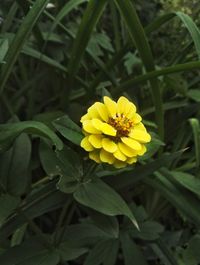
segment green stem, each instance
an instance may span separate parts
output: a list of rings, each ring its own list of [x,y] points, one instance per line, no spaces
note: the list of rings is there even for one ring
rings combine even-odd
[[[70,204],[71,204],[72,200],[72,198],[69,198],[69,199],[61,211],[56,227],[54,237],[54,244],[56,245],[60,242],[59,238],[60,240],[60,234],[62,234],[60,230],[61,227],[65,218],[66,214]]]
[[[38,181],[32,185],[32,187],[33,189],[41,185],[42,184],[43,184],[49,181],[50,177],[49,179],[49,176],[47,176],[43,178]]]
[[[17,211],[19,215],[22,215],[33,231],[40,239],[41,243],[43,243],[47,248],[48,249],[52,250],[53,247],[52,246],[48,241],[45,236],[40,229],[32,220],[28,218],[24,212],[19,209]]]

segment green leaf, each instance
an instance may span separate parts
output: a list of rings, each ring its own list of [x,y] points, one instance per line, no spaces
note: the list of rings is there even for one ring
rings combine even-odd
[[[145,183],[149,185],[153,188],[159,191],[159,193],[167,199],[174,207],[178,209],[191,221],[198,226],[200,225],[200,211],[199,200],[191,194],[185,190],[180,189],[179,185],[176,185],[173,180],[173,175],[168,171],[164,170],[164,173],[162,170],[162,174],[156,174],[157,176],[156,178],[152,179],[149,178],[145,179]]]
[[[73,80],[74,77],[78,70],[80,63],[80,62],[85,51],[93,30],[97,23],[100,17],[107,2],[106,0],[97,1],[95,0],[90,0],[87,7],[80,25],[79,28],[76,38],[74,42],[68,66],[69,74],[70,79]]]
[[[50,178],[52,178],[61,174],[61,164],[56,154],[56,153],[49,144],[44,141],[41,141],[39,151],[40,159],[42,166],[44,170]]]
[[[68,243],[70,242],[63,242],[59,245],[58,252],[60,254],[62,262],[63,261],[68,261],[73,260],[77,258],[87,252],[88,252],[88,249],[86,248],[73,248],[72,249],[71,244]]]
[[[195,46],[199,59],[200,59],[200,32],[197,26],[194,22],[191,17],[181,12],[176,12],[176,14],[182,21],[190,33],[191,36],[194,42]]]
[[[82,132],[79,126],[72,121],[67,115],[64,116],[59,118],[54,121],[53,122],[54,127],[58,130],[61,135],[70,141],[75,144],[80,145],[81,139],[82,141],[83,136]]]
[[[15,264],[18,265],[28,265],[26,264],[33,265],[58,265],[60,260],[59,253],[55,251],[54,252],[50,251],[46,251],[45,253],[36,255],[33,257],[28,258],[26,259],[22,262]]]
[[[44,124],[40,122],[34,121],[25,121],[23,122],[19,122],[2,125],[0,125],[0,152],[1,152],[7,149],[12,143],[17,136],[19,136],[22,132],[26,132],[31,134],[35,134],[50,139],[59,151],[60,150],[64,147],[62,142],[54,132],[48,127]]]
[[[65,193],[69,193],[73,192],[78,184],[79,178],[80,180],[83,175],[83,171],[82,162],[81,162],[79,157],[73,150],[66,146],[65,145],[62,151],[57,151],[55,152],[49,144],[45,142],[41,142],[40,147],[40,158],[43,168],[50,178],[52,178],[55,176],[60,176],[60,179],[57,185],[57,186],[61,191]]]
[[[60,162],[60,175],[61,177],[57,185],[57,186],[62,192],[69,193],[74,192],[78,184],[78,183],[83,176],[83,170],[82,163],[80,160],[79,156],[71,149],[70,148],[64,147],[62,151],[57,152],[57,156]]]
[[[10,248],[3,253],[0,257],[0,263],[6,265],[28,265],[26,264],[35,265],[56,265],[58,264],[60,259],[58,254],[56,250],[47,250],[40,242],[39,238],[35,237],[25,241],[21,245]]]
[[[23,133],[17,137],[12,147],[5,153],[1,155],[0,156],[0,182],[9,193],[15,195],[23,195],[27,190],[31,181],[30,178],[30,174],[29,170],[31,155],[31,142],[27,134]]]
[[[152,78],[167,75],[174,73],[192,70],[195,69],[199,69],[200,67],[200,61],[195,61],[186,63],[183,64],[179,64],[172,66],[164,68],[164,69],[152,71],[138,76],[136,78],[132,78],[121,83],[118,88],[118,92],[121,91],[123,91],[127,89],[131,89],[133,86],[142,82],[144,82],[151,79]]]
[[[119,246],[118,240],[108,239],[109,240],[105,240],[101,241],[95,245],[95,246],[89,253],[84,263],[84,265],[98,265],[102,264],[113,265],[115,264],[117,258],[117,254]]]
[[[49,1],[50,0],[36,0],[29,10],[29,11],[23,20],[13,40],[5,57],[6,64],[3,65],[0,77],[0,94],[2,93],[5,85],[9,77],[15,63],[20,53],[20,52],[32,29],[36,23],[44,9]]]
[[[9,46],[8,40],[6,39],[0,39],[0,64],[4,62],[4,58],[8,50]]]
[[[20,202],[20,198],[12,196],[8,194],[2,194],[0,197],[0,227],[1,227],[3,223],[10,214],[13,213],[13,212],[19,204]]]
[[[68,242],[71,247],[74,248],[83,248],[88,247],[92,245],[97,244],[100,240],[111,239],[109,235],[102,230],[98,228],[98,227],[91,223],[86,223],[84,222],[80,224],[70,225],[67,227],[64,233],[63,233],[62,229],[61,231],[63,234],[63,242]]]
[[[25,235],[25,234],[27,230],[27,226],[29,225],[25,224],[23,225],[15,231],[13,235],[12,236],[11,243],[11,247],[13,247],[21,244]]]
[[[187,96],[193,100],[197,102],[200,102],[200,91],[197,89],[191,89],[187,92]]]
[[[154,71],[155,67],[153,57],[150,46],[147,39],[146,35],[139,18],[137,14],[133,4],[130,0],[124,1],[119,0],[115,0],[116,3],[125,21],[132,39],[134,47],[135,46],[136,46],[142,60],[145,68],[147,72]],[[148,81],[150,81],[152,94],[156,111],[155,112],[156,121],[157,121],[159,135],[162,140],[164,136],[164,117],[161,93],[158,80],[157,78],[153,78]]]
[[[182,172],[176,171],[172,171],[171,173],[178,183],[179,183],[187,189],[196,194],[199,196],[200,196],[200,179],[197,178],[190,174]]]
[[[169,75],[164,77],[163,79],[164,83],[164,90],[166,91],[170,90],[168,91],[174,90],[176,93],[181,94],[184,96],[186,95],[188,86],[187,82],[179,75],[181,74],[172,74],[174,75]]]
[[[90,216],[93,221],[97,227],[98,227],[105,232],[111,235],[112,237],[117,238],[118,238],[119,234],[119,224],[117,218],[113,216],[110,216],[104,215],[98,212],[91,210],[90,209],[89,214]]]
[[[193,118],[189,119],[189,121],[191,125],[193,133],[194,139],[195,149],[196,163],[196,167],[199,168],[200,166],[200,127],[199,120],[196,118]]]
[[[198,265],[200,262],[199,248],[200,242],[200,235],[196,235],[191,238],[193,239],[190,239],[188,246],[184,252],[183,253],[183,257],[185,264],[196,265]]]
[[[62,193],[58,190],[57,190],[55,182],[53,182],[42,186],[28,196],[27,195],[26,201],[23,205],[22,209],[23,213],[31,219],[42,215],[49,212],[53,211],[57,209],[62,208],[68,199],[68,197],[63,193]],[[5,239],[10,235],[18,228],[22,226],[23,224],[27,222],[27,221],[23,216],[18,214],[13,216],[6,222],[4,224],[0,229],[0,238],[1,240]]]
[[[124,188],[133,186],[136,182],[143,180],[148,176],[152,175],[151,174],[159,169],[164,166],[168,166],[173,162],[175,158],[179,157],[184,152],[182,151],[170,154],[164,154],[159,158],[153,161],[143,165],[137,167],[128,171],[127,172],[112,176],[106,178],[106,180],[110,185],[112,184],[115,189],[124,189]],[[109,175],[106,172],[105,173],[105,175]],[[113,175],[113,172],[110,173]]]
[[[133,214],[125,202],[115,190],[114,190],[106,184],[100,180],[96,179],[96,180],[89,181],[80,185],[74,193],[74,197],[79,203],[91,208],[104,214],[107,215],[113,216],[118,215],[124,215],[128,217],[134,224],[138,229],[138,225]]]
[[[127,233],[122,233],[120,238],[121,240],[122,249],[125,265],[129,265],[133,263],[133,262],[138,265],[147,265],[147,263],[145,257],[142,253],[138,246],[135,243],[130,237]]]
[[[174,254],[169,248],[163,240],[160,239],[155,242],[156,243],[151,244],[151,246],[153,250],[157,256],[162,262],[165,265],[180,265],[176,259]]]
[[[56,16],[53,23],[51,27],[50,33],[49,35],[51,34],[59,22],[65,17],[74,9],[76,8],[81,4],[88,1],[89,0],[70,0],[72,1],[68,1],[62,8]]]
[[[50,66],[55,68],[57,70],[61,71],[66,74],[67,72],[67,68],[54,59],[53,59],[46,55],[40,52],[33,48],[26,45],[25,45],[21,52],[26,55],[36,59]]]

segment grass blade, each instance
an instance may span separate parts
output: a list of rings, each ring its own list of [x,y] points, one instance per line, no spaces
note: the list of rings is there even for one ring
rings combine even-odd
[[[196,167],[199,168],[200,166],[200,129],[199,120],[195,118],[190,118],[192,119],[189,119],[190,124],[192,128],[194,139],[195,148],[196,162]]]
[[[138,17],[134,7],[130,0],[124,1],[119,0],[115,0],[116,3],[119,9],[123,16],[128,28],[134,44],[135,44],[142,60],[144,64],[145,68],[147,72],[155,70],[155,68],[152,54],[151,49],[147,40],[145,32]],[[152,94],[156,110],[155,115],[156,115],[156,119],[158,126],[158,131],[161,138],[162,140],[164,136],[164,116],[162,104],[162,100],[159,85],[157,78],[151,78],[150,81]]]
[[[69,62],[68,67],[69,75],[72,86],[73,79],[77,72],[83,55],[85,51],[92,32],[100,17],[107,2],[106,0],[99,1],[93,0],[91,0],[88,4],[87,8],[85,12],[75,40],[74,43]]]
[[[19,55],[21,50],[31,31],[33,27],[37,21],[43,11],[49,0],[37,0],[30,9],[28,13],[24,19],[15,36],[5,57],[6,64],[4,65],[3,65],[0,77],[0,96],[2,92],[9,77],[13,67]]]
[[[56,16],[51,28],[50,33],[51,34],[60,21],[65,17],[75,8],[79,5],[89,0],[72,0],[68,2],[67,2]]]
[[[182,64],[179,64],[172,66],[164,68],[164,69],[152,71],[142,75],[135,77],[137,78],[132,78],[126,81],[121,83],[118,88],[118,91],[123,91],[123,90],[132,88],[135,84],[138,84],[146,81],[151,79],[151,78],[168,75],[174,73],[188,71],[195,69],[199,69],[200,67],[200,61],[195,61],[193,62],[186,63]]]
[[[185,14],[181,12],[176,12],[176,15],[181,19],[183,23],[190,33],[191,36],[194,42],[195,46],[199,59],[200,59],[200,32],[197,26],[192,19],[192,18]]]
[[[153,188],[160,192],[174,207],[178,209],[191,221],[198,227],[200,226],[200,213],[199,200],[198,200],[188,192],[185,190],[181,189],[170,180],[168,179],[169,177],[170,172],[167,173],[169,174],[162,174],[158,173],[156,178],[151,178],[145,179],[145,183],[149,185]]]

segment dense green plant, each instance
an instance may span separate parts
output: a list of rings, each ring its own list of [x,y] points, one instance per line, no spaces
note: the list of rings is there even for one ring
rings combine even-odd
[[[146,1],[116,0],[79,0],[55,1],[51,4],[49,0],[18,0],[14,1],[3,1],[0,10],[0,123],[0,265],[54,265],[59,264],[110,265],[115,264],[158,265],[198,265],[200,261],[199,247],[200,241],[199,229],[200,225],[200,135],[199,116],[200,92],[199,88],[200,48],[200,34],[197,17],[191,17],[181,11],[160,12],[160,1],[147,5]],[[80,118],[95,101],[100,101],[105,94],[116,99],[124,95],[136,104],[152,137],[152,141],[148,145],[148,151],[135,165],[120,169],[95,163],[88,159],[88,154],[79,146],[83,135],[81,129]],[[179,25],[181,32],[174,43],[170,41]],[[179,21],[174,28],[170,27],[174,21]]]

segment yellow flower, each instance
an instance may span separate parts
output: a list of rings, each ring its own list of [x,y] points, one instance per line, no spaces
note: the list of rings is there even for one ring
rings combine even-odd
[[[105,95],[104,99],[104,103],[98,102],[94,103],[88,110],[86,114],[80,118],[85,136],[81,142],[81,147],[88,151],[90,159],[91,159],[98,163],[106,163],[114,165],[117,169],[136,162],[138,156],[142,156],[146,151],[145,144],[151,141],[151,137],[142,122],[142,119],[140,115],[136,113],[136,106],[126,98],[122,96],[115,102]]]

